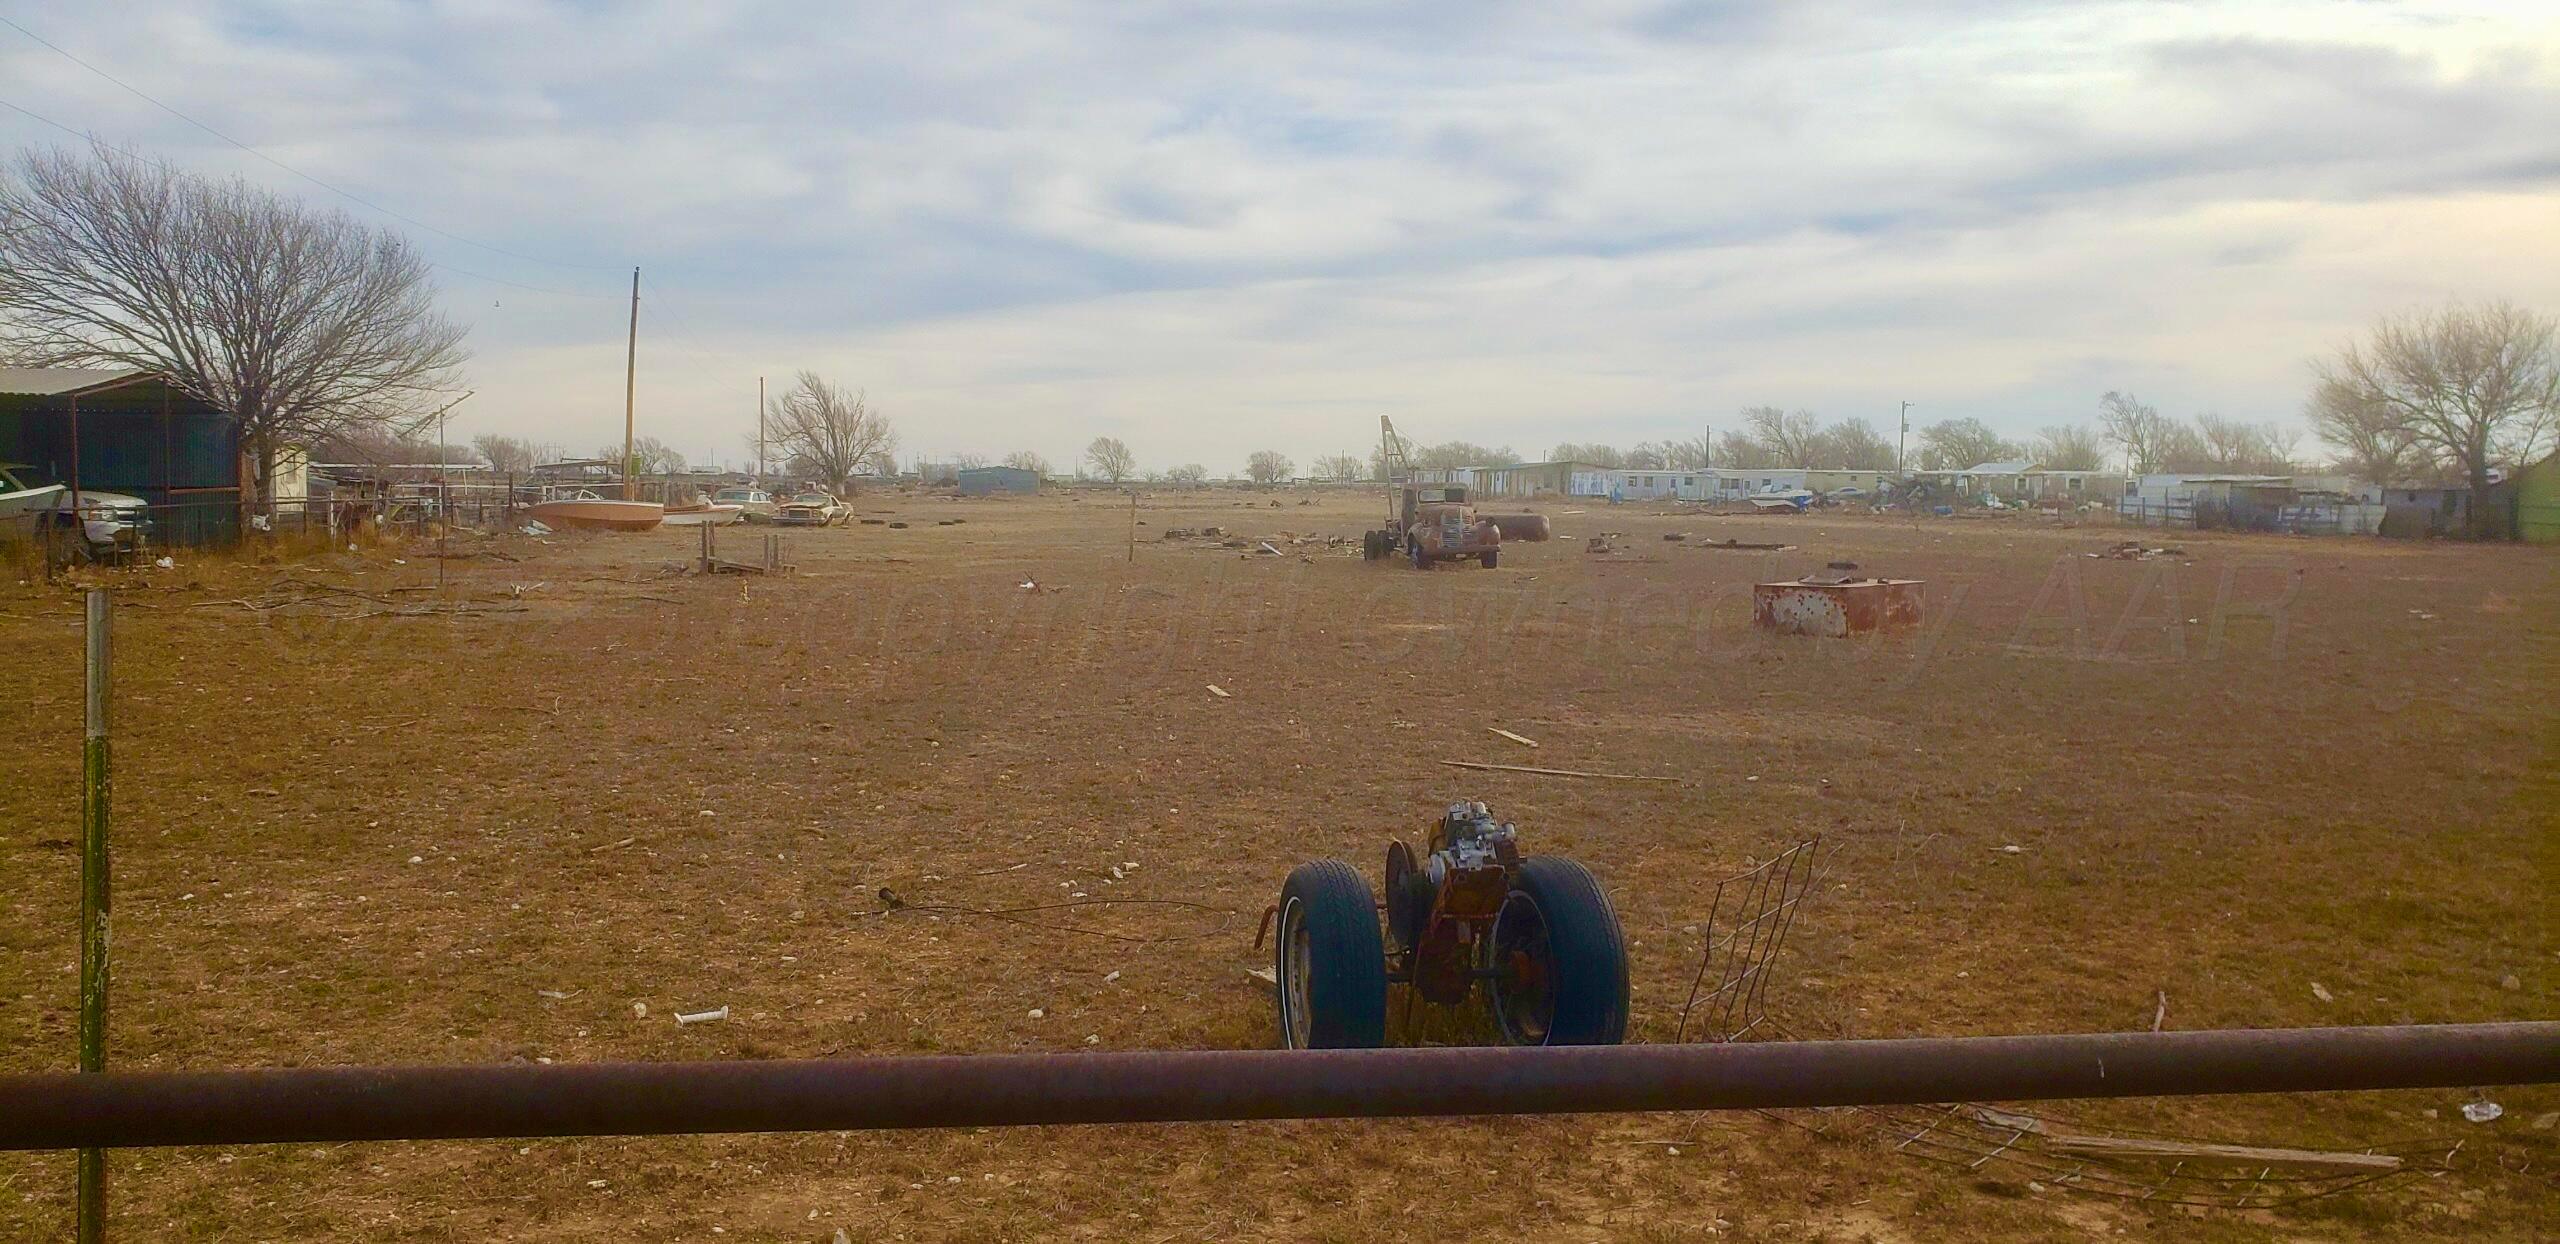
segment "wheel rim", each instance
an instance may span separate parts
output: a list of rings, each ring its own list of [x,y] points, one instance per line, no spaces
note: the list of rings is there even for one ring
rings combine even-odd
[[[1280,932],[1279,994],[1283,1042],[1287,1049],[1304,1049],[1310,1046],[1312,1021],[1307,999],[1310,991],[1311,955],[1308,935],[1300,902],[1292,898],[1281,915]]]
[[[1521,1045],[1545,1045],[1550,1034],[1555,1010],[1553,960],[1548,924],[1536,900],[1524,891],[1513,891],[1497,916],[1491,944],[1492,965],[1500,971],[1490,982],[1495,1017],[1507,1041]]]

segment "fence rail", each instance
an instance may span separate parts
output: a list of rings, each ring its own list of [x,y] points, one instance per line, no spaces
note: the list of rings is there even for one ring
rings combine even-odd
[[[0,1149],[28,1149],[1244,1120],[1620,1112],[2452,1087],[2560,1081],[2560,1022],[2462,1025],[1596,1047],[1154,1052],[624,1064],[386,1067],[0,1076]]]

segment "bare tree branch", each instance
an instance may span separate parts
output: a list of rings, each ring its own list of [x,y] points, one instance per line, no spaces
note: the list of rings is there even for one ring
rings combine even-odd
[[[463,359],[462,330],[433,311],[428,266],[402,239],[332,211],[318,211],[238,180],[210,181],[94,143],[86,154],[56,149],[29,150],[0,181],[0,351],[37,365],[121,365],[164,373],[189,392],[234,415],[255,470],[258,500],[271,502],[274,453],[289,443],[315,445],[336,434],[369,427],[408,431],[426,414],[428,395],[451,384]]]
[[[812,371],[798,372],[795,387],[771,400],[767,421],[770,437],[783,454],[830,484],[837,493],[848,491],[858,468],[875,464],[893,451],[898,440],[886,417],[868,407],[865,395],[831,384]]]

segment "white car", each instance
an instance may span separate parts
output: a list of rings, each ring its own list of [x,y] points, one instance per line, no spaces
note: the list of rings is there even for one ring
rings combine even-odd
[[[75,498],[64,485],[30,485],[12,466],[0,465],[0,523],[15,527],[15,518],[29,519],[30,530],[20,534],[40,539],[45,531],[71,529],[76,511],[79,527],[91,551],[140,546],[152,528],[148,505],[141,497],[83,488]]]

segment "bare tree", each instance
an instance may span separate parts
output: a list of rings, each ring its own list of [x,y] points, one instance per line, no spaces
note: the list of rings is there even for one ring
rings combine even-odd
[[[1815,436],[1819,426],[1816,417],[1810,411],[1800,410],[1790,413],[1773,406],[1745,408],[1741,413],[1751,438],[1768,449],[1782,466],[1799,468],[1820,465],[1812,461]]]
[[[1165,473],[1166,481],[1176,486],[1188,488],[1200,487],[1206,481],[1206,469],[1199,464],[1186,464],[1171,469]]]
[[[951,462],[956,469],[977,470],[990,465],[990,459],[984,453],[968,452],[960,452],[952,455]]]
[[[1294,476],[1295,465],[1292,460],[1277,451],[1265,449],[1252,452],[1247,459],[1247,475],[1254,483],[1267,485],[1288,480]]]
[[[2088,424],[2068,424],[2047,427],[2041,431],[2032,446],[2033,456],[2047,469],[2062,471],[2096,471],[2102,469],[2105,456],[2105,444],[2099,432]]]
[[[1890,470],[1894,467],[1895,451],[1868,420],[1852,418],[1830,426],[1815,433],[1806,446],[1808,464],[1813,466],[1843,468],[1854,470]]]
[[[1357,454],[1337,454],[1318,457],[1312,465],[1312,473],[1318,478],[1347,482],[1359,480],[1366,474],[1367,469],[1363,460]]]
[[[1923,469],[1938,471],[1961,471],[1984,463],[2012,458],[2021,453],[2020,447],[2006,440],[1978,419],[1969,417],[1938,422],[1921,429],[1921,462]]]
[[[235,418],[252,467],[255,502],[271,509],[275,455],[289,444],[313,445],[341,430],[366,426],[413,427],[464,361],[463,330],[434,312],[428,265],[403,239],[332,211],[319,211],[241,181],[210,181],[94,143],[86,155],[53,148],[26,152],[0,181],[0,351],[35,364],[124,366],[156,371]]]
[[[2547,452],[2560,421],[2560,322],[2501,301],[2412,313],[2381,320],[2367,343],[2347,345],[2336,358],[2313,364],[2317,381],[2309,412],[2324,439],[2352,449],[2360,423],[2388,428],[2391,438],[2405,438],[2409,450],[2459,472],[2478,498],[2487,487],[2492,466],[2521,466]],[[2477,532],[2489,519],[2489,506],[2475,504],[2470,511]]]
[[[1085,459],[1096,475],[1116,484],[1130,477],[1135,471],[1134,455],[1126,445],[1117,438],[1107,437],[1096,437],[1087,447]]]
[[[1627,455],[1616,447],[1601,443],[1567,443],[1559,444],[1552,448],[1548,456],[1551,462],[1578,462],[1597,467],[1614,469],[1628,466]]]
[[[2323,380],[2309,403],[2308,413],[2321,438],[2339,449],[2335,467],[2354,478],[2378,485],[2435,480],[2446,474],[2443,465],[2418,443],[2417,433],[2398,409],[2367,394],[2332,387]]]
[[[1051,473],[1051,464],[1041,455],[1035,452],[1026,450],[1018,450],[1007,454],[1003,460],[1004,466],[1030,471],[1045,478]]]
[[[2185,448],[2177,432],[2183,425],[2161,414],[2156,407],[2141,402],[2133,393],[2110,391],[2101,396],[2099,422],[2105,438],[2125,451],[2129,475],[2151,474],[2169,468],[2173,451]]]
[[[2209,412],[2198,415],[2193,428],[2200,439],[2207,469],[2241,473],[2273,475],[2291,474],[2293,467],[2289,454],[2298,437],[2275,423],[2250,423]]]
[[[1776,451],[1747,432],[1738,430],[1727,432],[1717,439],[1715,450],[1715,465],[1721,468],[1740,470],[1775,468],[1785,465]]]
[[[538,461],[539,449],[533,442],[497,434],[484,434],[474,438],[473,447],[489,465],[493,475],[529,475]]]
[[[1439,444],[1408,450],[1409,456],[1416,467],[1431,469],[1451,469],[1516,464],[1520,459],[1509,446],[1490,447],[1463,441],[1453,440]],[[1376,476],[1383,479],[1385,471],[1373,452],[1372,461]]]
[[[597,450],[593,457],[619,464],[622,469],[633,475],[665,474],[684,471],[688,464],[686,456],[654,437],[642,436],[634,439],[630,447],[630,461],[623,462],[624,446],[618,442],[605,445]]]
[[[866,394],[835,385],[804,369],[797,374],[795,387],[771,400],[767,420],[771,441],[809,475],[829,483],[837,493],[848,491],[859,467],[878,466],[879,460],[893,451],[898,440],[886,416],[868,406]]]

